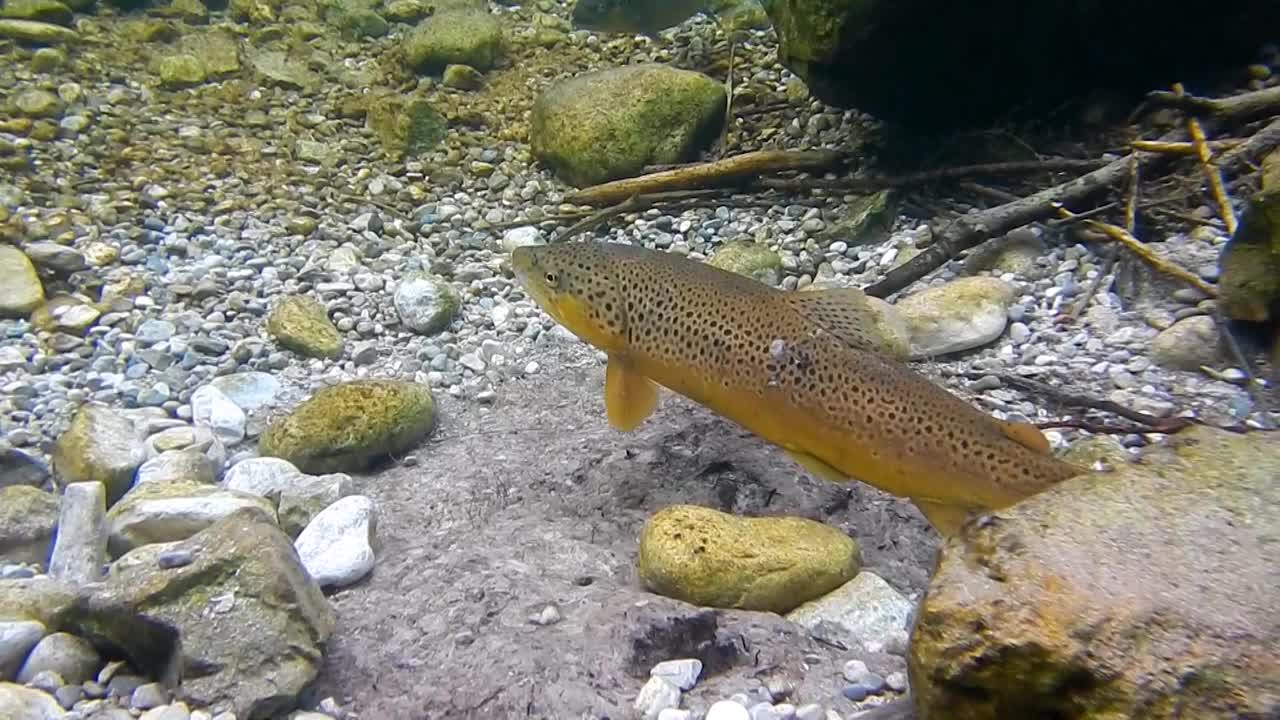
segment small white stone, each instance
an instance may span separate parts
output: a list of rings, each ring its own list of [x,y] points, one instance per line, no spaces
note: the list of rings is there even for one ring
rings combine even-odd
[[[211,385],[206,385],[196,389],[191,398],[193,423],[198,426],[202,425],[210,427],[216,436],[227,446],[233,446],[244,439],[247,421],[245,412],[217,388]]]
[[[679,659],[660,662],[651,669],[650,677],[661,677],[683,691],[688,691],[695,685],[704,667],[700,659],[694,658],[689,659]]]
[[[658,714],[657,720],[692,720],[693,714],[691,711],[678,708],[666,708]]]
[[[681,695],[680,689],[660,677],[651,677],[649,681],[642,687],[634,703],[635,708],[645,720],[656,720],[664,709],[679,707]]]
[[[746,707],[736,702],[729,700],[715,702],[708,710],[705,720],[751,720],[751,716]]]
[[[885,678],[886,686],[895,692],[901,693],[906,692],[908,685],[907,675],[901,671],[888,674]]]
[[[372,570],[375,560],[372,544],[376,526],[376,515],[373,500],[361,495],[352,495],[340,499],[316,515],[297,538],[295,545],[304,566],[320,586],[344,586],[356,582]]]

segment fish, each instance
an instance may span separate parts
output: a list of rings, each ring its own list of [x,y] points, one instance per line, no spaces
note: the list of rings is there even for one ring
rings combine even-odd
[[[663,30],[680,24],[699,12],[707,12],[707,0],[577,0],[572,11],[572,23],[575,28],[601,32],[654,35]]]
[[[866,296],[853,287],[791,292],[676,254],[619,243],[579,242],[514,248],[509,259],[512,272],[528,296],[559,324],[607,355],[604,395],[608,424],[621,431],[632,431],[657,409],[660,386],[695,401],[780,448],[813,476],[835,482],[860,481],[912,502],[943,537],[955,534],[974,514],[1007,507],[1083,471],[1053,455],[1046,437],[1032,424],[998,420],[969,404],[886,352],[871,331]]]

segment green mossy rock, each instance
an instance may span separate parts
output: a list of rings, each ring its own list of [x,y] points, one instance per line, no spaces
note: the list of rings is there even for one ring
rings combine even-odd
[[[32,262],[20,249],[9,245],[0,244],[0,277],[5,278],[5,282],[0,284],[0,317],[27,317],[44,303],[45,297],[43,286]]]
[[[408,99],[385,93],[380,93],[368,99],[365,106],[366,125],[373,131],[385,153],[394,160],[415,157],[436,146],[445,139],[447,132],[447,119],[426,100],[415,98]]]
[[[646,589],[664,596],[703,606],[785,613],[807,601],[826,594],[854,577],[860,569],[859,549],[855,541],[840,531],[812,520],[795,517],[742,518],[701,506],[673,505],[654,514],[643,528],[639,545],[638,574]]]
[[[726,93],[723,84],[705,75],[660,64],[640,64],[589,72],[555,83],[539,96],[532,111],[530,142],[535,155],[565,181],[581,187],[639,174],[645,165],[677,163],[692,160],[718,133],[724,120]]]
[[[52,455],[53,464],[62,485],[78,482],[99,482],[104,483],[108,507],[113,504],[126,493],[133,483],[136,471],[146,459],[145,440],[127,417],[104,405],[86,403],[77,411],[67,429],[56,440]]]
[[[71,8],[58,0],[7,0],[0,10],[0,17],[27,20],[68,26],[72,23],[73,15]]]
[[[119,649],[141,672],[171,682],[181,678],[176,699],[203,707],[221,704],[243,718],[284,717],[293,707],[299,694],[314,678],[323,660],[323,646],[334,630],[335,619],[327,600],[303,567],[290,540],[263,512],[241,509],[184,541],[139,548],[114,563],[104,585],[79,601],[67,614],[67,629],[98,644]],[[191,556],[190,564],[163,568],[158,557],[169,550]]]
[[[748,240],[733,240],[719,247],[708,261],[709,265],[740,274],[770,285],[777,285],[782,267],[781,257],[765,244]]]
[[[936,571],[919,609],[910,645],[909,672],[914,703],[921,716],[966,720],[1057,717],[1084,720],[1265,717],[1274,712],[1280,678],[1280,624],[1276,620],[1276,547],[1280,547],[1280,449],[1273,433],[1238,434],[1196,425],[1147,450],[1140,463],[1117,463],[1114,471],[1080,475],[972,525],[943,545]]]
[[[46,564],[52,550],[52,541],[59,517],[59,502],[57,497],[51,493],[33,487],[19,485],[0,488],[0,562]]]
[[[1219,282],[1220,300],[1227,315],[1233,319],[1251,322],[1264,322],[1280,316],[1280,149],[1269,154],[1263,161],[1262,190],[1250,199],[1236,232],[1223,249],[1219,261]]]
[[[407,452],[416,446],[434,429],[436,420],[434,400],[428,387],[417,383],[394,380],[356,380],[322,389],[286,415],[274,421],[260,437],[260,455],[277,457],[287,460],[306,473],[317,474],[363,470],[389,455]]]
[[[22,42],[48,45],[64,43],[72,43],[79,40],[79,35],[74,31],[58,25],[34,21],[6,18],[0,18],[0,38],[6,38]]]
[[[266,322],[267,331],[284,347],[306,356],[321,358],[336,358],[341,354],[344,342],[341,335],[330,319],[323,305],[311,297],[297,295],[284,298],[270,313]]]
[[[199,59],[193,55],[183,53],[164,57],[157,62],[157,71],[162,85],[169,88],[179,88],[193,86],[204,82],[207,77],[204,65]]]
[[[341,33],[344,37],[356,39],[368,37],[378,38],[387,34],[390,29],[389,22],[378,13],[370,8],[355,7],[336,11],[330,15],[329,20]]]
[[[503,33],[500,21],[489,12],[469,10],[447,10],[427,18],[405,39],[404,52],[410,67],[420,72],[440,72],[450,63],[468,65],[480,71],[486,71],[494,67],[503,52]]]

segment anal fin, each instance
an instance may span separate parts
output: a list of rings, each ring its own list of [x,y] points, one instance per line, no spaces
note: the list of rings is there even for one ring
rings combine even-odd
[[[1003,433],[1010,439],[1036,452],[1047,455],[1051,453],[1051,445],[1041,430],[1031,423],[1000,421],[1000,427]]]
[[[606,368],[605,393],[606,415],[611,426],[621,431],[628,432],[640,425],[657,408],[658,392],[656,384],[646,377],[636,372],[624,358],[610,354]]]
[[[942,537],[946,538],[956,534],[964,523],[971,515],[972,509],[960,506],[947,504],[915,498],[910,498],[911,502],[916,506]]]
[[[789,456],[811,474],[818,478],[833,482],[847,482],[850,477],[815,457],[806,453],[789,449],[784,449]]]

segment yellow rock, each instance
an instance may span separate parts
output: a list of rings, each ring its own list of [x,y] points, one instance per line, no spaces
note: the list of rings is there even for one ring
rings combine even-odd
[[[859,548],[854,540],[838,530],[818,522],[798,517],[742,518],[701,506],[673,505],[653,514],[642,531],[639,549],[639,576],[645,588],[655,593],[702,606],[768,611],[783,613],[827,593],[854,577],[860,569]]]

